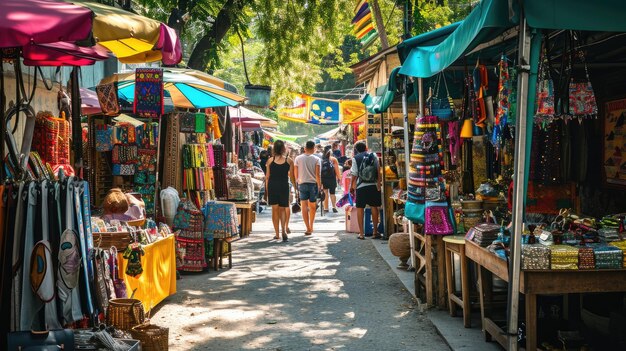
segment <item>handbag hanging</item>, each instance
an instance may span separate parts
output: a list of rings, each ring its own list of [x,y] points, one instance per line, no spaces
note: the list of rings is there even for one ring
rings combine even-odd
[[[578,51],[576,54],[582,62],[584,68],[586,81],[579,82],[575,82],[573,77],[571,80],[569,86],[569,114],[574,117],[578,118],[587,117],[592,117],[597,116],[597,112],[598,112],[596,100],[589,76],[587,65],[582,51]]]
[[[454,234],[454,227],[450,215],[449,206],[447,201],[427,201],[425,207],[425,213],[424,234],[429,235],[449,235]]]
[[[540,80],[537,85],[537,91],[536,95],[537,105],[535,116],[535,118],[553,118],[555,114],[555,100],[554,83],[551,78],[548,54],[546,49],[544,47],[543,57],[539,69],[539,74]]]
[[[437,78],[435,85],[435,89],[434,96],[431,97],[430,102],[430,110],[431,114],[438,117],[442,121],[450,121],[454,119],[454,103],[450,95],[445,76],[445,73],[442,71]],[[439,91],[441,83],[441,80],[443,80],[446,91],[446,96],[441,98],[439,96]]]

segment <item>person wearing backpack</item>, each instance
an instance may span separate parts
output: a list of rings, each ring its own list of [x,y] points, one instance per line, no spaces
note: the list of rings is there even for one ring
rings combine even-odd
[[[379,239],[383,237],[378,233],[379,213],[379,208],[382,204],[381,193],[380,170],[379,163],[377,156],[373,153],[368,152],[365,142],[359,141],[353,146],[356,154],[353,159],[351,172],[352,176],[351,190],[356,196],[356,203],[359,231],[358,239],[364,240],[364,210],[367,205],[371,206],[373,229],[373,239]]]
[[[321,174],[322,188],[326,195],[323,203],[324,211],[329,212],[329,196],[333,213],[337,213],[336,205],[336,197],[335,193],[338,184],[341,180],[341,174],[339,169],[338,160],[332,155],[332,151],[329,147],[324,154],[321,165]]]

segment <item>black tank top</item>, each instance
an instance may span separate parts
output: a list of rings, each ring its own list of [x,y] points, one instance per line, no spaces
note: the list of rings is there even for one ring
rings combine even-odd
[[[288,183],[289,179],[289,174],[290,166],[286,159],[283,164],[277,164],[273,159],[270,165],[270,177],[269,182],[283,183]]]

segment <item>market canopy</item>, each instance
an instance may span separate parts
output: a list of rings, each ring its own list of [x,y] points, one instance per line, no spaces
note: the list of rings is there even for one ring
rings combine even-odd
[[[274,128],[278,126],[277,122],[271,119],[261,115],[249,109],[242,106],[237,107],[229,107],[229,112],[233,121],[255,121],[259,122],[261,126],[270,128]]]
[[[406,57],[399,73],[405,75],[423,78],[428,78],[440,72],[452,64],[464,54],[478,45],[496,37],[516,24],[509,20],[509,0],[482,0],[471,12],[446,38],[437,45],[429,46],[417,46],[412,48]],[[439,34],[444,36],[447,31],[442,29]]]
[[[316,139],[329,140],[330,140],[334,139],[339,132],[340,131],[340,127],[339,127],[332,129],[324,133],[320,134],[316,136]]]
[[[1,0],[0,5],[0,47],[4,48],[15,47],[21,47],[32,44],[47,44],[61,41],[74,42],[88,39],[92,31],[92,12],[88,9],[61,1],[45,0]]]
[[[72,1],[74,3],[92,11],[94,15],[93,22],[93,35],[97,42],[109,50],[123,63],[142,63],[162,60],[163,64],[170,65],[177,64],[182,59],[182,53],[180,41],[175,31],[161,22],[118,8],[94,2]]]
[[[265,137],[268,141],[273,142],[277,140],[281,140],[285,141],[294,142],[299,138],[302,138],[307,136],[305,135],[288,135],[278,132],[272,132],[265,130],[264,131]]]
[[[171,97],[173,106],[177,108],[199,109],[204,108],[232,106],[236,106],[246,98],[225,90],[206,82],[185,74],[172,72],[165,68],[163,72],[163,88]],[[118,92],[118,98],[123,101],[130,103],[134,102],[135,88],[135,72],[115,74],[102,80],[99,85],[117,82]]]

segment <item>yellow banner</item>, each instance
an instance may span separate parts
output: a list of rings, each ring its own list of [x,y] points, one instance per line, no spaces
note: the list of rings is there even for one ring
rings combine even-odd
[[[366,118],[366,110],[365,106],[361,101],[357,100],[345,100],[340,102],[340,107],[342,123],[347,124],[364,122]]]
[[[278,118],[281,119],[295,122],[306,123],[309,121],[309,102],[310,96],[303,94],[295,94],[292,106],[278,109]]]

